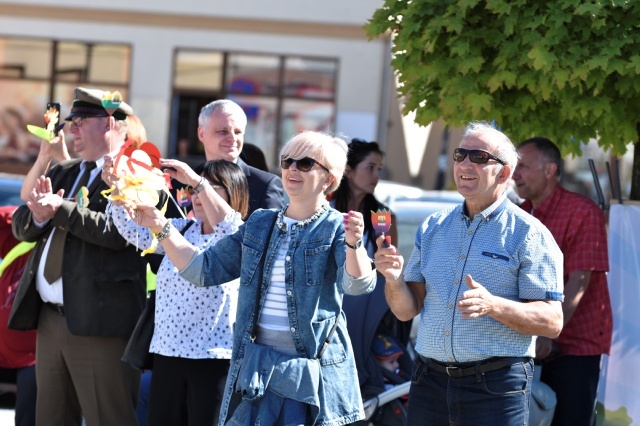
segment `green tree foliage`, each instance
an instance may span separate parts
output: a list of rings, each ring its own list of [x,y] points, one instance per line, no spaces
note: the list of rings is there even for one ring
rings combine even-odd
[[[638,140],[637,126],[640,119],[640,1],[623,0],[385,0],[383,6],[376,11],[366,27],[369,37],[392,33],[393,41],[393,66],[397,72],[400,84],[400,94],[405,96],[404,114],[416,110],[416,122],[424,125],[441,118],[449,125],[462,127],[472,120],[494,120],[516,142],[535,135],[543,135],[557,142],[564,153],[580,154],[581,142],[596,137],[600,145],[619,155],[625,152],[628,144]]]

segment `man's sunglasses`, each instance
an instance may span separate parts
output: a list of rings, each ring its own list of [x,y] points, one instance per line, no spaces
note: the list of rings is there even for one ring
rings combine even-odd
[[[477,149],[471,150],[460,148],[456,148],[453,153],[453,157],[454,161],[458,162],[462,162],[468,155],[469,159],[472,163],[481,164],[485,164],[491,159],[496,161],[504,166],[505,164],[502,160],[495,156],[485,151]]]
[[[303,172],[309,172],[313,168],[314,164],[316,164],[328,172],[330,172],[328,168],[318,161],[309,157],[305,157],[300,159],[284,158],[284,156],[281,160],[281,169],[289,169],[295,162],[297,169]]]

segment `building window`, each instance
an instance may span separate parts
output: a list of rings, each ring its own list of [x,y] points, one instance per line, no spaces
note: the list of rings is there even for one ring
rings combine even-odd
[[[334,59],[298,57],[277,55],[228,52],[218,52],[178,49],[175,55],[172,115],[170,130],[169,153],[194,163],[202,161],[203,148],[197,137],[198,117],[201,108],[213,100],[227,98],[237,102],[246,112],[248,120],[245,142],[253,143],[263,150],[269,166],[275,169],[277,165],[277,155],[284,142],[297,133],[304,130],[333,131],[335,120],[335,87],[337,76],[338,62]]]
[[[73,99],[74,87],[83,86],[113,91],[118,90],[127,98],[130,73],[131,49],[129,45],[24,38],[0,37],[0,91],[3,95],[0,99],[0,171],[25,173],[39,152],[40,140],[27,131],[26,125],[31,124],[44,127],[44,111],[47,101],[60,102],[63,116],[69,112]],[[68,131],[65,135],[72,155],[72,136]]]

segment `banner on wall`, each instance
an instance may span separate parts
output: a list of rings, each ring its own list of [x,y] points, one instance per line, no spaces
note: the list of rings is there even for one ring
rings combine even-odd
[[[612,344],[610,356],[604,358],[599,390],[598,425],[640,425],[640,316],[638,312],[640,304],[640,204],[611,205],[609,220],[609,253],[610,269],[608,280],[612,306],[614,323]]]

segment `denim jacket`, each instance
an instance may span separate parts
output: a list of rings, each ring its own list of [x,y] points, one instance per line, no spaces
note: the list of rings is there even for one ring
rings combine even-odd
[[[285,263],[287,302],[291,335],[300,357],[311,359],[316,357],[334,322],[338,320],[338,325],[320,361],[321,378],[318,391],[320,410],[315,425],[339,425],[352,423],[364,417],[356,367],[342,306],[343,294],[357,295],[372,292],[376,282],[375,272],[363,279],[346,279],[347,285],[343,285],[346,257],[342,214],[329,207],[315,220],[298,223],[290,228],[291,239]],[[225,424],[240,401],[240,395],[234,392],[236,380],[246,345],[250,342],[250,334],[259,280],[260,259],[270,231],[272,234],[265,260],[263,274],[263,287],[260,298],[260,311],[264,304],[268,285],[278,248],[286,237],[286,231],[277,226],[271,227],[277,213],[273,210],[256,210],[237,232],[223,239],[194,258],[181,273],[183,277],[197,285],[207,286],[221,284],[240,277],[240,286],[232,356],[219,423]]]

